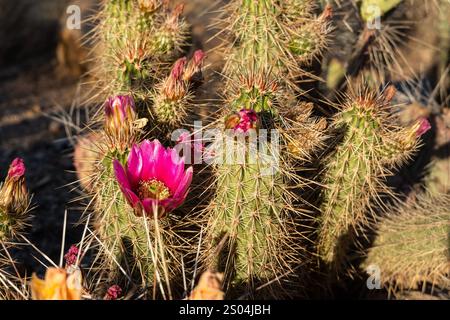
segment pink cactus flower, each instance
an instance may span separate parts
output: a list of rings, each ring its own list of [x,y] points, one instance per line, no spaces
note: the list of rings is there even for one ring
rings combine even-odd
[[[425,118],[423,118],[419,120],[420,122],[419,128],[417,129],[416,134],[419,136],[421,136],[431,129],[431,125],[429,121]]]
[[[158,140],[144,140],[142,143],[133,145],[128,158],[126,167],[125,169],[117,159],[113,163],[116,178],[123,193],[129,204],[134,208],[137,215],[142,215],[142,209],[148,214],[152,215],[154,206],[158,207],[158,214],[160,218],[165,212],[169,212],[180,206],[185,200],[192,178],[193,171],[192,166],[185,170],[185,158],[179,156],[175,149],[169,148],[165,149]]]
[[[22,158],[15,158],[10,165],[8,172],[8,178],[11,179],[17,180],[25,175],[25,166]]]
[[[109,288],[108,289],[104,299],[107,300],[116,300],[121,297],[122,293],[122,291],[121,287],[117,285],[114,285]]]
[[[77,258],[80,251],[76,245],[72,245],[64,256],[67,268],[68,267],[76,264]]]

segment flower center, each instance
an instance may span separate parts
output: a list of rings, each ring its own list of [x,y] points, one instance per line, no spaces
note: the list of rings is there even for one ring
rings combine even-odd
[[[151,179],[153,180],[145,181],[141,181],[139,184],[138,190],[138,194],[141,199],[150,198],[159,200],[163,200],[169,198],[171,195],[169,188],[162,182],[155,179]]]

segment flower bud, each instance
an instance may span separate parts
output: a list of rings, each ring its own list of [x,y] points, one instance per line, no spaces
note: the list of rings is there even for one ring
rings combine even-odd
[[[109,288],[108,289],[106,294],[104,300],[116,300],[121,297],[122,293],[122,291],[121,287],[117,285],[114,285]]]
[[[9,168],[8,174],[4,184],[0,190],[0,208],[3,208],[7,213],[14,214],[21,214],[26,212],[29,206],[30,202],[30,198],[26,187],[25,178],[25,173],[26,169],[23,160],[20,158],[15,158],[12,162]]]
[[[206,55],[202,50],[196,50],[194,54],[192,59],[189,62],[183,75],[183,80],[186,81],[190,81],[193,77],[195,75],[200,72],[201,72],[201,67]]]
[[[134,101],[131,96],[116,96],[108,99],[105,104],[105,131],[113,146],[122,150],[133,142],[134,130],[134,123],[136,120],[136,115]]]
[[[199,280],[198,284],[191,293],[188,300],[224,300],[224,292],[221,290],[223,278],[223,274],[207,271],[202,274]]]
[[[76,264],[77,258],[80,252],[77,246],[73,245],[72,245],[68,251],[64,256],[66,265],[66,267],[69,267]]]
[[[166,99],[171,101],[175,101],[179,100],[185,96],[187,92],[187,88],[186,84],[182,79],[185,68],[186,62],[186,56],[177,60],[174,65],[171,71],[170,75],[163,84],[162,88],[162,92]]]

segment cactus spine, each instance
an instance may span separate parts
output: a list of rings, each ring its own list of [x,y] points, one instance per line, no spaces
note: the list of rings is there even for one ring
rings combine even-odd
[[[420,195],[413,201],[398,208],[391,208],[389,213],[374,225],[377,234],[372,247],[367,254],[367,258],[362,265],[363,270],[372,265],[380,269],[381,282],[391,289],[417,289],[420,284],[431,284],[445,290],[450,288],[450,268],[449,253],[450,221],[450,196],[441,194],[432,196],[428,195]]]

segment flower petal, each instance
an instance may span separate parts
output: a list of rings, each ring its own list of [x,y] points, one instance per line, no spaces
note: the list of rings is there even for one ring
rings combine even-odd
[[[120,160],[114,160],[113,163],[114,172],[117,180],[121,189],[128,188],[126,189],[131,189],[131,187],[127,176],[123,167],[119,161]]]
[[[135,145],[134,145],[131,150],[128,158],[127,167],[127,175],[129,178],[130,184],[132,185],[133,189],[136,188],[139,182],[143,166],[143,162],[141,150],[140,150],[139,146]]]
[[[192,181],[193,172],[193,168],[191,165],[186,171],[182,179],[179,183],[178,187],[174,193],[172,198],[181,198],[183,202],[186,196],[186,193]]]

